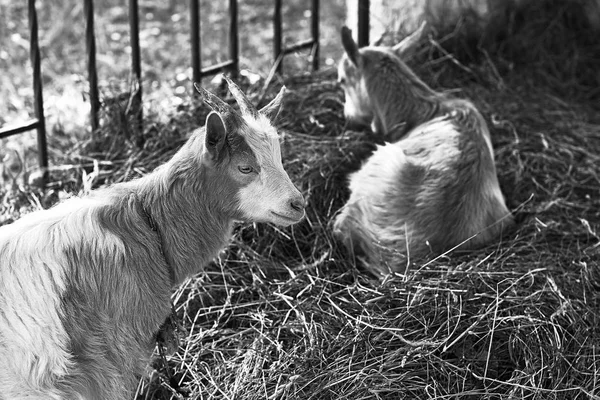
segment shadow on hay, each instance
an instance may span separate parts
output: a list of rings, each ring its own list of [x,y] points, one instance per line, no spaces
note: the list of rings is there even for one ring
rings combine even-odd
[[[600,32],[600,6],[596,0],[548,0],[532,1],[509,0],[500,2],[487,0],[488,14],[483,15],[475,9],[475,5],[465,6],[459,20],[444,18],[445,13],[437,8],[455,7],[454,2],[431,2],[434,9],[427,10],[424,17],[434,29],[437,45],[429,49],[434,58],[450,56],[459,61],[453,68],[469,67],[491,69],[492,79],[501,79],[507,75],[518,73],[522,80],[536,81],[561,96],[584,102],[598,100],[600,96],[600,77],[597,72],[600,65],[600,43],[597,39]],[[456,78],[455,74],[450,74],[449,79]],[[478,79],[472,73],[470,79]]]

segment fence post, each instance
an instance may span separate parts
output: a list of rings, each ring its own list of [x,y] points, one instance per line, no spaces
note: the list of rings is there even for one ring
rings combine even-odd
[[[47,182],[48,174],[48,159],[43,98],[40,54],[39,47],[37,14],[35,4],[35,0],[28,0],[28,16],[30,32],[30,56],[33,72],[34,105],[37,122],[38,161],[42,174],[43,185]]]
[[[238,7],[237,0],[229,0],[230,22],[230,30],[229,34],[230,46],[230,58],[232,62],[231,67],[231,76],[235,78],[237,77],[239,70],[239,47],[238,24]]]
[[[192,72],[192,82],[200,82],[202,78],[201,71],[201,55],[200,32],[200,13],[199,0],[190,0],[190,32],[191,50]],[[192,92],[197,93],[194,89]]]
[[[90,93],[91,115],[90,114],[92,132],[95,132],[99,128],[98,116],[100,105],[99,99],[98,84],[96,64],[96,52],[95,37],[93,0],[84,0],[84,11],[86,19],[86,47],[88,54],[88,77],[90,88]]]
[[[368,46],[369,42],[369,30],[370,26],[369,19],[369,15],[370,7],[369,0],[358,0],[358,46],[361,47]]]
[[[142,133],[143,129],[142,125],[143,117],[142,92],[141,67],[141,63],[139,37],[139,25],[138,0],[129,0],[130,41],[132,53],[132,70],[137,82],[136,91],[134,95],[133,110],[137,113],[138,121],[139,137],[142,137]]]
[[[313,72],[319,69],[320,44],[319,41],[319,0],[312,0],[311,30],[312,36],[314,42],[313,47],[313,58],[312,62],[313,66]]]
[[[274,60],[277,64],[276,68],[276,72],[281,75],[282,71],[283,60],[282,47],[282,22],[281,11],[282,5],[281,0],[275,0],[274,7],[273,21],[274,35],[273,44],[274,56]]]

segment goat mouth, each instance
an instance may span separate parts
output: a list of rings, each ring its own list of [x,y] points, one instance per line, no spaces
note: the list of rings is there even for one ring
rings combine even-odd
[[[289,225],[295,223],[296,223],[303,219],[304,215],[304,212],[300,213],[297,214],[299,215],[290,216],[292,215],[286,214],[286,215],[278,213],[274,211],[271,211],[272,216],[273,215],[278,219]]]

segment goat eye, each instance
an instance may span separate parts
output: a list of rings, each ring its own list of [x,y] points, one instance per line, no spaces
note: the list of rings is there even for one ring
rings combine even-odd
[[[250,166],[238,166],[239,171],[244,174],[249,174],[249,173],[253,172],[253,168]]]
[[[339,79],[340,86],[341,85],[345,85],[346,81],[346,79],[342,77],[342,78]]]

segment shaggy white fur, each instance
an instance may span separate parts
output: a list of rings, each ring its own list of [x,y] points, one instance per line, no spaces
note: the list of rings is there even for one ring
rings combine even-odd
[[[491,137],[484,118],[470,101],[450,98],[429,88],[401,59],[413,50],[424,30],[424,26],[394,47],[374,46],[358,49],[348,28],[342,28],[342,40],[346,53],[339,64],[338,75],[346,96],[345,113],[347,118],[367,122],[391,144],[379,147],[360,169],[350,177],[350,199],[335,219],[334,232],[353,253],[364,260],[367,267],[378,273],[403,272],[411,260],[441,253],[457,247],[474,248],[500,237],[514,222],[502,195],[496,173]]]
[[[198,271],[228,244],[234,220],[264,221],[284,225],[296,223],[304,217],[304,199],[283,169],[276,131],[267,115],[277,115],[283,92],[261,112],[246,103],[243,110],[251,115],[241,115],[215,96],[201,89],[204,100],[215,109],[207,118],[206,127],[197,131],[171,160],[146,177],[92,192],[89,196],[71,199],[48,210],[36,212],[0,229],[0,399],[91,399],[98,400],[131,398],[138,378],[151,355],[156,333],[170,311],[170,295],[174,286]],[[240,93],[239,88],[229,81],[233,94]]]

